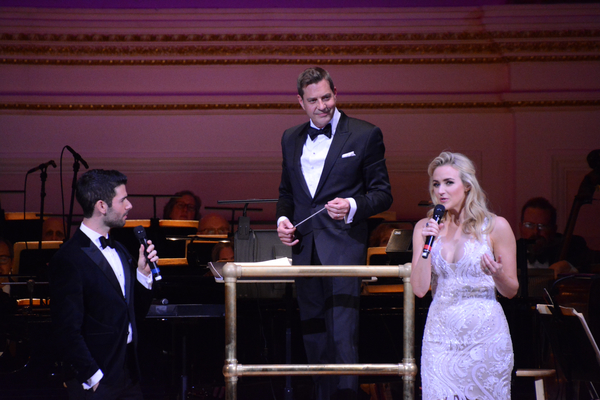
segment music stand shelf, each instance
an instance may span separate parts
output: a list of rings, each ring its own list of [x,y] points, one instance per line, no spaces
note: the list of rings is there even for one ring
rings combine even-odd
[[[600,351],[583,315],[572,308],[560,306],[557,310],[553,305],[537,304],[537,310],[540,315],[540,320],[549,338],[552,350],[557,360],[559,368],[569,384],[572,397],[578,390],[578,386],[581,381],[590,384],[598,381],[600,377]]]
[[[14,252],[14,256],[12,270],[12,275],[18,275],[20,270],[21,258],[22,252],[31,250],[38,251],[39,249],[39,241],[29,241],[27,242],[16,242],[13,246]],[[41,247],[42,251],[47,250],[57,250],[62,245],[63,241],[42,241],[42,246]]]

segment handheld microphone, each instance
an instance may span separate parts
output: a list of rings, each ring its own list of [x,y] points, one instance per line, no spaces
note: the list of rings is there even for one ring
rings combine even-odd
[[[27,175],[32,173],[38,170],[41,170],[46,168],[49,166],[56,168],[56,164],[54,160],[51,160],[47,162],[39,165],[39,166],[33,168],[28,171],[27,170]]]
[[[151,271],[155,281],[160,281],[162,278],[160,271],[156,263],[149,260],[147,251],[148,245],[146,238],[146,233],[144,227],[140,225],[134,228],[134,233],[139,242],[144,245],[144,250],[146,258],[151,267]]]
[[[89,167],[85,160],[76,152],[69,146],[67,144],[65,147],[73,156],[77,161],[81,162],[86,169],[89,169]]]
[[[426,239],[423,250],[422,254],[422,258],[426,259],[428,256],[431,250],[433,242],[435,238],[434,236],[427,236]],[[433,214],[433,218],[438,224],[441,219],[445,211],[445,207],[443,205],[439,204],[435,206]]]

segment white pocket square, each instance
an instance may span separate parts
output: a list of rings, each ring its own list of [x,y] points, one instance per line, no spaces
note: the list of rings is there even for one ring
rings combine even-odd
[[[356,155],[353,150],[352,152],[351,150],[351,152],[346,153],[341,156],[341,158],[345,158],[357,156]]]

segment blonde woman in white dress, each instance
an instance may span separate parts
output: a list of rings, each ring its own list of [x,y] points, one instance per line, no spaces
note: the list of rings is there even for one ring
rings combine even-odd
[[[413,236],[413,249],[422,249],[427,236],[435,237],[429,258],[423,258],[420,250],[413,253],[411,281],[415,295],[424,297],[431,287],[433,300],[429,308],[423,341],[421,365],[422,400],[509,400],[511,396],[511,374],[513,367],[513,349],[506,317],[496,298],[496,291],[506,298],[514,298],[518,289],[516,266],[516,242],[511,227],[505,219],[487,210],[486,197],[477,180],[472,162],[462,154],[443,152],[429,164],[430,192],[433,203],[443,205],[446,211],[439,224],[430,215],[416,224]]]

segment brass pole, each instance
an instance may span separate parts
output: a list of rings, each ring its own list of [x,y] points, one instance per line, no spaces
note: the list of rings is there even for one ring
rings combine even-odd
[[[296,277],[406,277],[406,268],[401,268],[398,266],[294,266],[250,265],[250,263],[232,264],[237,267],[236,272],[237,279],[244,278],[287,277],[291,278]],[[410,267],[409,270],[408,278],[410,275]]]
[[[294,266],[259,265],[251,263],[226,263],[223,269],[225,288],[225,338],[226,344],[224,373],[226,386],[226,400],[237,400],[237,382],[239,376],[314,375],[332,374],[337,375],[403,375],[404,400],[414,400],[414,383],[417,372],[414,356],[414,329],[415,323],[414,314],[415,310],[414,297],[410,281],[411,263],[398,266]],[[401,364],[339,364],[297,365],[290,364],[278,365],[244,365],[238,364],[236,348],[237,339],[236,334],[237,329],[236,286],[239,278],[292,277],[325,277],[402,277],[404,284],[404,331],[403,344],[404,356]]]
[[[237,364],[237,370],[238,376],[281,376],[292,375],[296,376],[307,375],[401,375],[411,373],[412,366],[403,364],[288,364],[280,365],[276,364],[266,365],[249,365]]]
[[[415,299],[410,280],[411,264],[408,263],[400,267],[399,275],[403,276],[404,301],[403,308],[403,356],[402,363],[414,366],[414,374],[403,374],[403,400],[414,400],[414,388],[416,372],[416,364],[414,354],[415,332]]]
[[[237,312],[236,289],[237,276],[236,271],[237,267],[234,264],[228,263],[223,267],[225,290],[225,363],[223,368],[223,372],[225,380],[225,400],[237,400],[237,383],[238,379],[237,368]]]

